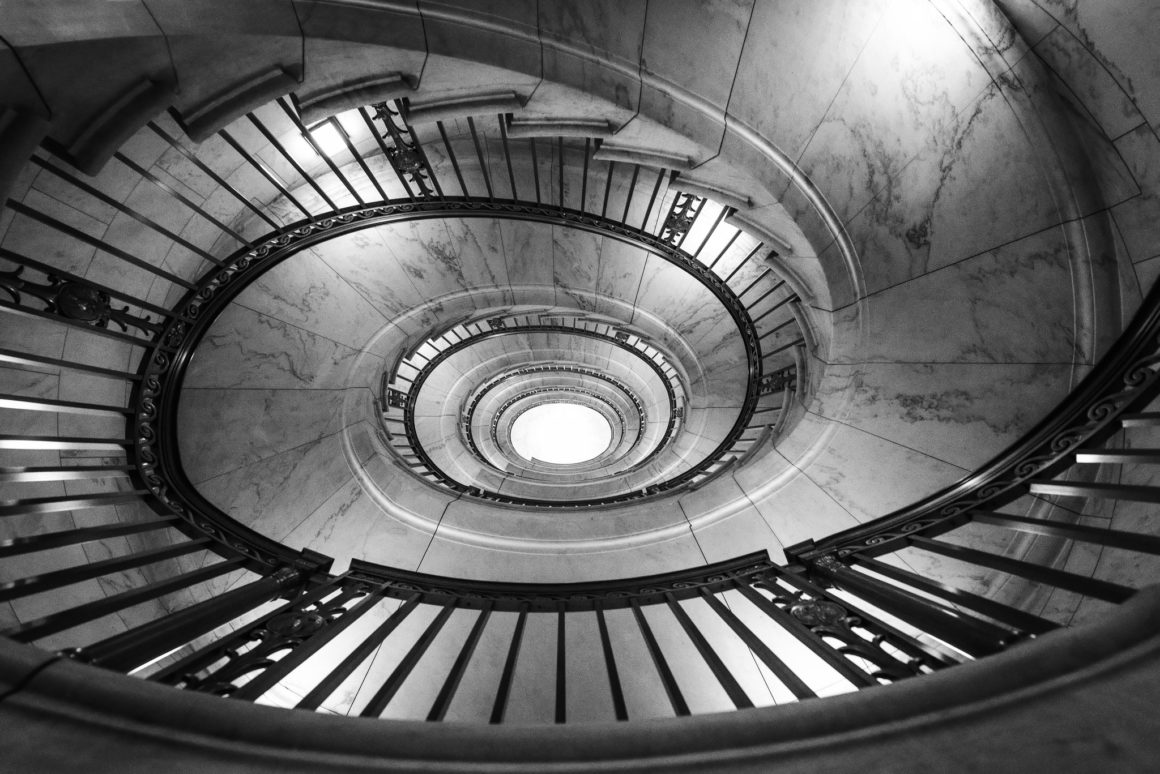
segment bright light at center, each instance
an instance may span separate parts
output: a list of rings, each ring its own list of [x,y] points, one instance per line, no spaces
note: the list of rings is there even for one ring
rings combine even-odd
[[[332,157],[338,154],[346,147],[344,139],[340,133],[339,129],[330,122],[326,122],[310,130],[311,137],[321,150],[328,156]]]
[[[585,406],[569,403],[550,403],[536,406],[522,413],[511,426],[511,442],[517,452],[527,459],[556,464],[575,464],[588,461],[600,455],[609,445],[612,435],[611,426],[599,412]]]

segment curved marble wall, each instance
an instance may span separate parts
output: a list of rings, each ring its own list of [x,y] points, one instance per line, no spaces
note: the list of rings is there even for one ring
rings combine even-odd
[[[1084,49],[1074,31],[1026,3],[1005,3],[1022,26],[1039,34],[1024,40],[988,4],[910,2],[690,5],[680,15],[659,13],[641,3],[535,7],[513,3],[484,11],[425,1],[426,37],[414,11],[303,2],[261,10],[206,3],[212,13],[190,14],[174,3],[156,2],[155,21],[129,8],[94,14],[83,31],[14,14],[6,39],[24,54],[28,75],[60,110],[50,131],[67,145],[93,113],[143,74],[176,72],[183,86],[177,106],[190,112],[238,74],[280,65],[302,70],[297,94],[305,99],[390,69],[421,74],[414,102],[511,88],[525,101],[522,118],[606,119],[617,129],[606,148],[662,152],[687,159],[686,179],[739,196],[750,227],[786,235],[788,222],[801,228],[781,262],[802,289],[818,337],[814,395],[793,433],[746,468],[659,509],[672,537],[642,565],[607,546],[587,545],[579,524],[564,556],[512,554],[499,563],[505,578],[579,578],[657,570],[819,536],[881,514],[953,481],[1019,436],[1083,375],[1139,300],[1138,282],[1150,282],[1155,136],[1132,102],[1101,102],[1100,72],[1061,103],[1049,64]],[[49,173],[29,170],[13,193],[114,242],[147,246],[150,234],[108,208],[69,198]],[[522,514],[435,500],[447,537],[427,540],[424,571],[486,573],[489,561],[454,539],[458,527],[483,520],[518,521]],[[114,160],[100,175],[101,186],[219,253],[235,248],[211,228],[150,195],[151,189]],[[4,246],[51,260],[100,280],[110,271],[98,252],[49,241],[33,224],[6,211]],[[28,323],[4,328],[5,346],[52,354],[82,351],[95,361],[128,363],[129,353],[80,333],[53,331]],[[183,162],[147,131],[133,137],[125,154],[182,185]],[[89,53],[107,52],[103,67],[63,68],[55,43],[89,36]],[[24,72],[10,65],[11,102],[42,110]],[[96,397],[82,380],[52,374],[46,390],[60,397]],[[190,277],[201,261],[176,249],[161,260]],[[157,301],[178,293],[173,284],[141,277],[140,284]],[[208,188],[187,193],[228,215],[226,197]],[[156,25],[178,42],[169,53]]]

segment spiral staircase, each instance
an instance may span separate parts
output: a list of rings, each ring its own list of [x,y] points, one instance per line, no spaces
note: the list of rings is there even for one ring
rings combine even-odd
[[[1148,8],[947,0],[898,3],[523,3],[153,1],[0,3],[0,416],[0,738],[11,770],[708,771],[1150,770],[1158,752],[1151,698],[1160,687],[1154,468],[1160,460],[1160,294],[1155,285],[1156,78]],[[560,441],[543,408],[580,408],[607,433],[583,459],[555,462],[526,451],[523,426]]]

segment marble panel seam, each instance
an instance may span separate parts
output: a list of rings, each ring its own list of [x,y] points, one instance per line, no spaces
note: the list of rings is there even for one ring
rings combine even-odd
[[[819,414],[811,409],[807,408],[806,412],[822,420],[836,423],[856,431],[903,448],[915,453],[958,469],[967,474],[972,471],[959,465],[931,454],[912,447],[890,438],[886,437],[849,423],[844,420]]]

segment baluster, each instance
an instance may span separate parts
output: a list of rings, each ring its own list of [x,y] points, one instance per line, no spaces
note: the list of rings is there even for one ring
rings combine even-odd
[[[1123,602],[1135,593],[1135,589],[1117,584],[1004,557],[919,536],[909,536],[906,543],[921,549],[976,565],[987,567],[1084,595],[1112,602]]]
[[[666,660],[637,600],[633,598],[630,603],[634,616],[651,658],[664,687],[674,713],[678,716],[686,716],[690,714],[689,708]]]
[[[702,597],[717,614],[740,638],[746,645],[794,695],[797,699],[816,698],[816,693],[781,659],[777,656],[731,611],[711,592],[702,587],[699,591]]]
[[[164,560],[188,554],[205,547],[213,541],[208,536],[182,543],[91,563],[19,579],[0,584],[0,601],[6,601],[58,588],[123,570],[136,568]]]
[[[843,677],[857,687],[867,687],[878,683],[868,674],[855,666],[852,662],[832,647],[818,634],[806,626],[797,618],[768,600],[752,588],[739,581],[736,587],[739,592],[783,629],[787,631]]]
[[[506,713],[507,704],[514,675],[527,618],[529,607],[527,603],[521,603],[498,688],[489,723],[494,724],[501,723]]]
[[[290,589],[304,582],[308,574],[305,570],[287,567],[273,574],[160,619],[155,620],[76,651],[75,658],[111,669],[127,672],[132,671],[199,637],[273,599]]]
[[[812,571],[836,587],[847,591],[888,613],[972,656],[978,657],[1002,651],[1015,635],[1007,630],[968,616],[956,610],[853,570],[835,560],[826,557],[811,564]]]
[[[628,720],[628,714],[614,654],[609,635],[602,602],[596,604],[596,614],[603,653],[614,709],[616,720]]]
[[[344,588],[337,599],[326,604],[322,611],[304,615],[289,614],[285,627],[292,638],[293,649],[273,664],[231,694],[235,698],[254,701],[279,682],[350,626],[381,601],[381,593],[386,584],[372,589],[360,583]],[[356,596],[362,596],[361,600],[349,609],[345,609],[345,603]]]
[[[428,626],[420,637],[409,650],[402,660],[380,688],[374,695],[360,714],[363,717],[379,717],[410,675],[455,609],[453,604],[443,605],[439,613]]]
[[[492,605],[488,602],[478,616],[430,710],[426,720],[433,721],[443,720],[467,667],[492,612]]]
[[[408,597],[391,616],[378,627],[349,654],[313,689],[298,703],[297,708],[316,710],[354,671],[410,614],[419,604],[421,595],[417,593]]]
[[[213,564],[170,578],[50,614],[1,632],[0,636],[6,636],[21,642],[31,642],[69,629],[138,604],[184,588],[219,577],[242,566],[244,559],[234,558]]]
[[[558,606],[557,617],[556,656],[555,713],[554,722],[558,724],[566,723],[566,633],[564,605],[561,601]]]
[[[339,583],[345,579],[345,575],[330,578],[294,598],[285,604],[257,618],[251,622],[195,650],[179,660],[150,675],[149,680],[174,685],[185,682],[187,688],[200,688],[204,681],[192,677],[198,672],[211,666],[223,658],[232,659],[246,643],[260,639],[259,632],[266,629],[272,619],[309,607],[332,592]]]
[[[998,621],[1007,626],[1033,634],[1041,634],[1058,627],[1051,622],[1034,615],[942,583],[884,563],[863,554],[854,554],[860,565],[880,575],[894,579],[925,592]]]
[[[739,684],[693,622],[671,593],[666,593],[665,598],[669,607],[702,658],[710,668],[718,682],[725,691],[737,709],[750,708],[754,706]]]

